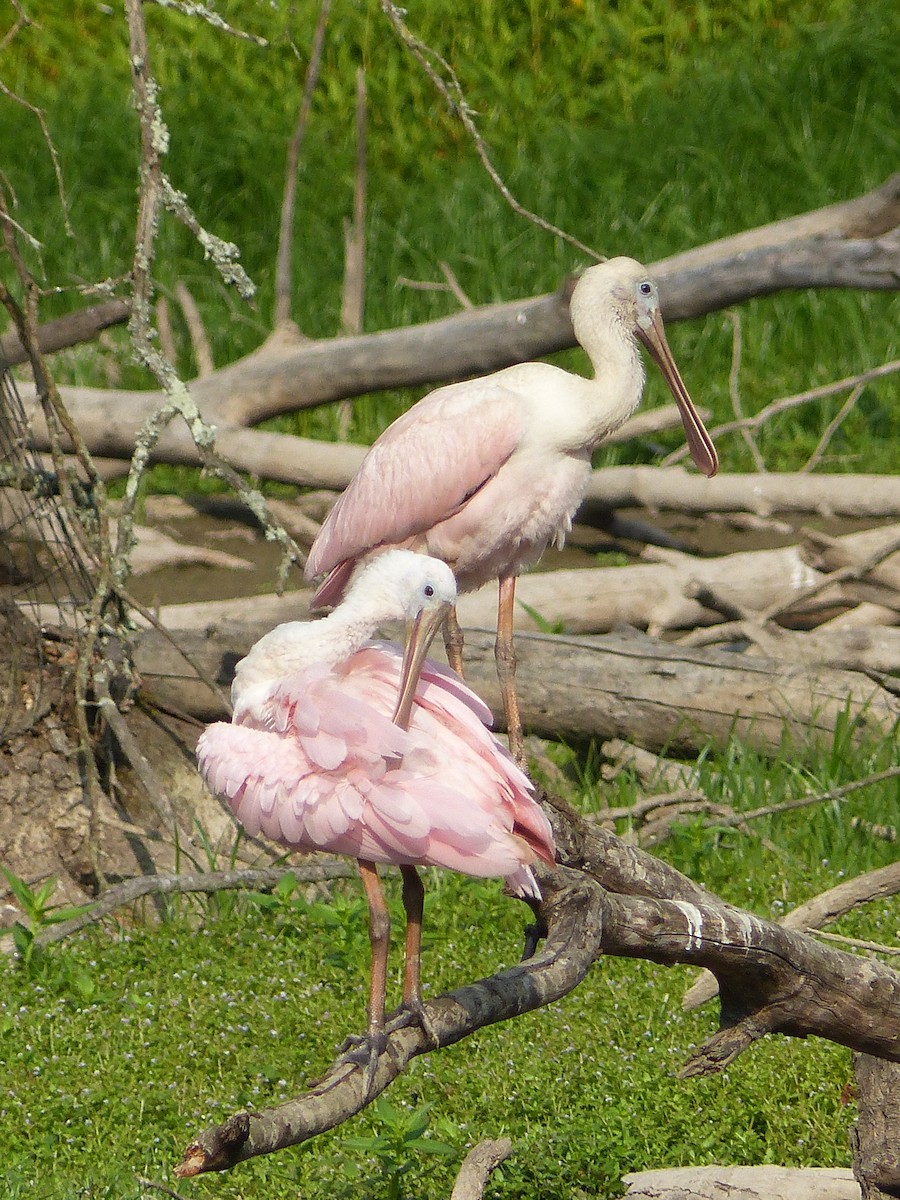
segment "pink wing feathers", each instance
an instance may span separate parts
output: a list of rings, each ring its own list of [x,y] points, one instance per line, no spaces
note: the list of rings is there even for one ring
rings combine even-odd
[[[311,550],[304,574],[310,579],[381,545],[402,545],[458,511],[468,498],[494,476],[516,448],[521,434],[521,405],[514,392],[495,383],[475,389],[469,384],[444,387],[426,396],[392,424],[371,447],[353,480],[330,512]]]
[[[539,895],[529,864],[536,856],[552,864],[554,851],[549,823],[530,793],[531,784],[481,722],[490,712],[453,672],[429,662],[420,681],[408,733],[390,721],[397,695],[401,658],[398,647],[371,643],[325,677],[318,669],[278,681],[266,706],[265,724],[212,724],[198,742],[199,769],[213,792],[224,798],[250,834],[262,833],[289,846],[348,854],[373,861],[443,866],[476,876],[505,876],[518,895]]]

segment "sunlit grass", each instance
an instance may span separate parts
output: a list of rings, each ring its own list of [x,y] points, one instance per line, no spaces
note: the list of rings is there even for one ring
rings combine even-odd
[[[455,63],[505,181],[522,202],[604,252],[654,259],[739,230],[852,196],[881,182],[895,167],[893,6],[884,0],[866,6],[763,3],[744,16],[727,5],[577,5],[560,1],[514,18],[488,2],[458,25],[424,7],[409,20]],[[440,108],[427,81],[396,45],[375,1],[336,8],[300,172],[296,242],[295,316],[310,337],[333,336],[339,328],[343,219],[351,212],[353,171],[352,114],[355,62],[367,62],[370,100],[366,330],[423,321],[454,310],[452,297],[397,286],[398,277],[438,280],[445,259],[475,304],[554,288],[582,257],[516,216],[490,184],[460,128]],[[253,311],[228,294],[185,231],[168,219],[162,225],[156,272],[163,292],[184,279],[201,306],[219,365],[257,347],[270,325],[283,155],[300,84],[296,59],[283,39],[288,9],[225,5],[234,21],[263,29],[275,40],[265,52],[170,13],[149,12],[163,102],[173,134],[167,166],[210,229],[236,242],[260,291]],[[45,245],[41,257],[48,283],[67,285],[126,272],[133,242],[136,126],[129,98],[124,26],[119,17],[81,2],[77,41],[68,15],[27,32],[11,83],[46,110],[67,181],[75,239],[65,238],[47,151],[36,123],[15,105],[0,104],[0,145],[16,146],[12,166],[20,214]],[[742,306],[742,401],[748,413],[777,397],[862,370],[897,355],[898,302],[894,294],[818,292],[774,296]],[[830,447],[825,466],[839,470],[893,470],[898,427],[895,378],[870,385]],[[731,325],[720,313],[671,331],[673,345],[696,399],[727,419]],[[840,400],[779,418],[759,436],[769,466],[788,470],[803,464]],[[394,393],[354,400],[349,437],[368,442],[419,393]],[[278,427],[325,439],[338,433],[333,406],[280,420]],[[680,441],[675,433],[650,445],[610,451],[600,461],[651,460]],[[719,447],[726,469],[751,465],[739,437]],[[125,349],[117,358],[123,385],[147,384]],[[81,382],[107,382],[82,356],[70,377]],[[193,369],[186,333],[175,312],[185,374]],[[303,45],[312,19],[304,8],[291,34]],[[662,384],[651,377],[648,403],[662,399]],[[227,75],[229,89],[204,85]]]
[[[38,1163],[45,1190],[21,1195],[72,1196],[90,1178],[98,1195],[135,1196],[134,1172],[164,1181],[191,1134],[242,1106],[265,1106],[291,1096],[325,1068],[346,1032],[362,1028],[368,948],[364,905],[356,884],[335,884],[329,904],[285,900],[266,908],[239,894],[213,906],[194,898],[171,901],[163,925],[85,935],[52,949],[39,971],[2,966],[0,1118],[10,1187],[26,1188]],[[712,1162],[829,1165],[848,1163],[847,1130],[855,1112],[840,1097],[851,1075],[849,1052],[823,1042],[767,1038],[715,1079],[679,1082],[678,1066],[716,1027],[714,1007],[685,1015],[679,1002],[694,973],[632,961],[603,960],[572,995],[547,1009],[484,1031],[457,1047],[415,1061],[390,1094],[405,1112],[429,1101],[432,1133],[458,1150],[455,1159],[428,1159],[410,1175],[410,1194],[441,1197],[467,1147],[482,1137],[510,1135],[517,1151],[493,1182],[495,1194],[512,1197],[614,1196],[621,1173],[654,1166]],[[835,802],[751,821],[749,833],[688,821],[658,849],[664,858],[732,901],[770,918],[845,878],[893,861],[896,847],[849,823],[854,815],[879,824],[896,811],[895,781]],[[501,893],[499,885],[430,870],[427,885],[424,987],[430,996],[517,961],[528,913]],[[818,758],[796,753],[770,761],[737,746],[705,757],[701,770],[704,792],[743,811],[788,800],[898,762],[894,738],[853,746],[849,725]],[[240,1166],[229,1175],[196,1181],[186,1195],[265,1200],[334,1192],[347,1185],[348,1159],[376,1179],[374,1162],[344,1144],[379,1129],[378,1117],[370,1112],[308,1146]],[[596,758],[559,751],[560,767],[571,776],[572,795],[586,811],[635,797],[626,775],[612,787],[597,782]],[[900,902],[895,898],[873,904],[836,924],[839,932],[888,943],[896,939]],[[391,998],[399,996],[400,937],[392,954]],[[389,880],[390,903],[400,929],[399,880]]]
[[[556,1],[513,8],[486,1],[463,21],[448,21],[444,7],[425,4],[408,19],[455,63],[502,173],[521,201],[601,250],[651,260],[754,225],[852,196],[879,183],[896,165],[894,5],[769,1],[751,6]],[[165,1181],[190,1134],[241,1106],[277,1103],[323,1069],[346,1032],[361,1028],[368,941],[358,889],[337,884],[332,909],[264,911],[248,900],[173,903],[162,925],[86,935],[52,951],[39,971],[0,966],[0,1188],[5,1196],[121,1200],[141,1195],[136,1174]],[[840,1105],[850,1054],[818,1041],[766,1040],[717,1079],[680,1083],[676,1067],[715,1027],[713,1012],[683,1015],[679,1002],[690,972],[607,960],[565,1001],[416,1062],[390,1093],[404,1107],[433,1101],[432,1129],[460,1153],[483,1136],[511,1135],[517,1152],[491,1181],[492,1194],[530,1199],[616,1194],[623,1170],[700,1162],[845,1164],[852,1109]],[[489,185],[470,145],[389,33],[374,1],[337,6],[300,174],[294,312],[307,335],[332,336],[339,326],[343,218],[350,213],[353,170],[352,113],[355,64],[366,61],[371,96],[366,330],[431,319],[455,310],[453,298],[398,286],[398,277],[438,280],[445,259],[475,304],[550,290],[581,258],[517,217]],[[257,347],[269,330],[284,148],[294,118],[302,66],[279,34],[295,11],[297,44],[307,46],[315,7],[234,3],[217,6],[236,23],[265,28],[277,45],[267,54],[168,12],[148,8],[163,102],[174,135],[167,166],[209,229],[238,243],[260,293],[252,310],[228,293],[185,232],[165,220],[156,264],[162,292],[185,280],[201,307],[219,366]],[[128,93],[127,47],[119,10],[83,1],[42,7],[40,24],[19,37],[2,69],[4,82],[44,109],[63,163],[75,239],[65,236],[47,149],[28,111],[0,100],[0,144],[21,220],[44,244],[32,260],[48,286],[68,287],[128,271],[134,236],[136,124]],[[749,834],[695,820],[679,826],[658,853],[734,903],[771,917],[840,880],[894,860],[896,848],[859,825],[896,822],[896,780],[814,808],[753,820]],[[820,292],[762,298],[740,307],[744,409],[898,356],[898,301],[892,294]],[[896,740],[857,744],[847,725],[823,751],[790,744],[772,761],[739,744],[703,756],[700,781],[709,798],[745,811],[838,785],[898,761]],[[525,914],[498,886],[430,873],[424,984],[430,995],[517,960]],[[180,1187],[182,1195],[240,1200],[382,1194],[350,1179],[348,1160],[372,1164],[343,1143],[379,1127],[372,1112],[308,1146]],[[900,424],[896,379],[869,386],[829,449],[829,469],[895,471]],[[671,328],[672,345],[695,400],[726,420],[733,326],[723,313]],[[771,468],[799,467],[838,408],[840,398],[775,419],[758,437]],[[119,329],[100,353],[82,348],[55,360],[62,381],[148,387]],[[635,797],[630,776],[600,784],[595,751],[556,752],[577,801],[587,812]],[[349,437],[370,442],[416,395],[389,392],[354,401]],[[891,899],[843,918],[839,932],[895,942],[900,906]],[[447,1196],[457,1160],[430,1159],[406,1178],[410,1195]],[[271,427],[327,439],[338,434],[333,406],[277,419]],[[682,440],[678,434],[599,454],[597,462],[653,461]],[[155,468],[150,485],[177,491],[219,487],[180,468]],[[747,469],[750,457],[738,438],[719,446],[726,469]],[[174,311],[182,372],[193,370],[185,328]],[[46,316],[74,305],[70,292],[47,302]],[[664,390],[651,371],[647,402],[661,402]],[[574,351],[557,360],[583,371],[585,358]]]

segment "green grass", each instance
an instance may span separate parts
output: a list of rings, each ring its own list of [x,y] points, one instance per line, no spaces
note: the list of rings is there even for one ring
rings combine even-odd
[[[751,226],[852,196],[880,182],[895,166],[895,13],[889,0],[866,5],[760,2],[738,15],[726,3],[671,5],[641,0],[618,5],[560,0],[516,13],[485,0],[469,20],[448,23],[444,7],[425,5],[408,19],[454,63],[502,174],[522,202],[607,253],[627,253],[649,260]],[[375,1],[336,5],[301,170],[296,242],[295,314],[307,334],[328,337],[337,331],[342,269],[342,222],[352,203],[354,66],[366,63],[369,89],[369,185],[366,329],[396,326],[453,311],[450,297],[397,288],[397,276],[437,279],[446,259],[475,303],[552,288],[581,258],[516,216],[493,189],[460,127],[440,108],[427,81],[396,44]],[[155,63],[173,139],[167,167],[209,228],[238,243],[260,293],[254,310],[228,295],[185,232],[168,219],[162,225],[157,273],[162,292],[184,278],[201,305],[220,365],[255,347],[269,328],[284,147],[293,118],[301,69],[283,36],[286,25],[300,47],[307,45],[314,9],[225,4],[222,12],[274,39],[267,52],[167,12],[148,9]],[[129,98],[124,30],[120,18],[84,1],[43,7],[41,28],[19,34],[6,80],[45,111],[60,154],[76,237],[65,238],[48,154],[35,120],[15,104],[0,102],[0,144],[23,221],[42,241],[47,284],[63,286],[125,272],[131,256],[136,130]],[[894,294],[817,292],[763,298],[740,308],[745,355],[740,390],[748,413],[779,396],[858,371],[896,355],[899,307]],[[869,386],[831,446],[826,466],[839,470],[892,470],[899,428],[895,378]],[[727,419],[731,325],[721,313],[672,330],[673,346],[697,401]],[[759,439],[770,466],[789,470],[803,463],[841,401],[836,399],[773,421]],[[415,397],[405,392],[356,400],[350,437],[369,441]],[[276,421],[275,427],[330,438],[337,427],[329,407]],[[124,383],[145,384],[119,332],[110,353]],[[106,380],[95,355],[73,355],[70,377],[86,383]],[[656,443],[604,453],[599,461],[656,460]],[[725,468],[746,468],[750,461],[739,437],[721,445]],[[193,370],[183,328],[181,370]],[[47,304],[48,314],[73,302],[69,295]],[[648,401],[662,398],[662,384],[653,378]],[[582,355],[561,359],[583,370]]]
[[[333,903],[308,905],[289,896],[263,906],[242,895],[170,902],[163,924],[87,935],[52,949],[28,970],[9,962],[0,969],[0,1115],[9,1195],[48,1197],[103,1197],[137,1197],[136,1174],[165,1182],[190,1136],[241,1107],[278,1103],[324,1069],[345,1034],[362,1026],[368,944],[360,889],[336,884]],[[406,1118],[429,1103],[427,1135],[454,1147],[456,1155],[417,1157],[396,1137],[390,1164],[407,1167],[402,1195],[445,1196],[465,1150],[482,1137],[509,1135],[516,1152],[493,1181],[491,1195],[510,1197],[614,1196],[621,1173],[654,1166],[714,1163],[848,1164],[847,1131],[855,1111],[840,1100],[851,1073],[849,1052],[824,1042],[771,1038],[756,1046],[720,1077],[681,1083],[675,1074],[691,1050],[716,1028],[712,1008],[684,1015],[679,1000],[693,973],[633,961],[605,960],[571,996],[541,1012],[481,1032],[460,1046],[417,1060],[390,1091],[391,1102]],[[856,793],[845,801],[754,821],[751,835],[689,823],[660,849],[664,857],[734,902],[771,917],[839,880],[893,861],[896,847],[850,826],[852,816],[883,824],[897,814],[895,782]],[[372,1150],[397,1124],[371,1110],[308,1145],[181,1186],[182,1195],[261,1200],[328,1194],[391,1198],[389,1181]],[[499,885],[429,872],[424,969],[426,995],[432,995],[516,961],[526,916],[520,905],[500,895]],[[900,761],[895,738],[850,750],[844,728],[817,762],[796,753],[770,763],[736,746],[702,764],[706,792],[743,810],[803,795]],[[557,752],[586,811],[635,797],[627,777],[608,788],[597,784],[593,757]],[[836,924],[836,931],[885,943],[895,940],[900,900],[876,902]],[[400,928],[399,887],[392,881],[391,904]]]
[[[896,167],[896,34],[893,2],[755,0],[755,4],[566,0],[510,6],[484,0],[456,21],[437,3],[411,9],[410,23],[454,63],[503,176],[522,202],[603,251],[653,259],[723,235],[852,196],[877,184]],[[338,886],[333,909],[261,908],[245,898],[172,905],[162,925],[80,937],[25,968],[0,966],[0,1191],[12,1198],[137,1198],[137,1174],[170,1183],[169,1170],[193,1132],[242,1105],[277,1103],[324,1067],[344,1033],[361,1027],[367,942],[359,891]],[[840,1105],[850,1054],[818,1041],[766,1040],[717,1079],[679,1083],[675,1069],[715,1026],[712,1012],[684,1015],[678,1006],[689,972],[608,960],[563,1002],[416,1062],[391,1091],[392,1102],[457,1151],[456,1160],[432,1155],[401,1178],[405,1194],[443,1197],[465,1148],[485,1136],[511,1135],[516,1154],[491,1181],[491,1195],[542,1199],[614,1195],[621,1172],[670,1163],[846,1163],[850,1109]],[[335,9],[301,171],[296,242],[295,316],[310,336],[332,336],[339,323],[342,224],[352,201],[354,70],[366,63],[370,97],[367,330],[434,318],[454,309],[448,297],[397,287],[397,276],[437,279],[445,259],[476,304],[553,288],[580,256],[515,216],[489,185],[470,145],[388,30],[374,0],[342,1]],[[154,58],[173,139],[167,167],[209,229],[238,243],[260,293],[252,310],[225,291],[186,234],[168,219],[162,225],[156,274],[163,293],[183,278],[200,304],[220,366],[255,348],[269,329],[283,161],[303,69],[283,33],[307,47],[316,6],[227,2],[218,11],[273,38],[267,53],[148,5]],[[56,0],[0,54],[0,78],[44,111],[62,162],[74,238],[66,236],[48,152],[33,115],[0,96],[0,162],[16,200],[16,216],[43,244],[30,258],[49,289],[45,317],[73,307],[75,286],[127,271],[133,245],[136,127],[128,90],[127,47],[119,8]],[[680,827],[659,853],[728,899],[770,916],[849,876],[893,860],[896,851],[849,822],[896,823],[895,782],[833,804],[753,822],[751,837],[696,821]],[[898,356],[896,295],[821,291],[768,297],[742,306],[742,400],[749,413],[773,399]],[[384,1135],[395,1167],[402,1166],[403,1119],[383,1109],[301,1148],[178,1188],[182,1196],[258,1200],[323,1194],[392,1197],[384,1156],[349,1140]],[[517,959],[524,916],[495,886],[435,874],[429,883],[425,980],[430,995]],[[897,761],[896,741],[854,748],[843,728],[829,754],[790,745],[772,762],[737,744],[701,763],[708,795],[745,810],[843,782]],[[830,470],[895,471],[900,424],[896,379],[869,386],[829,448]],[[731,322],[717,314],[669,330],[673,348],[696,400],[727,419]],[[838,399],[772,421],[758,439],[771,468],[792,469],[803,462],[842,401]],[[101,353],[83,346],[55,359],[61,381],[149,386],[118,330]],[[629,777],[599,786],[595,756],[583,747],[555,752],[583,808],[626,802],[636,791]],[[390,392],[354,402],[350,437],[369,441],[416,396]],[[895,941],[900,907],[893,899],[844,918],[837,930],[883,942]],[[337,421],[330,407],[275,421],[275,427],[330,439]],[[597,461],[656,461],[675,436],[601,453]],[[194,473],[158,468],[152,486],[197,489]],[[719,447],[728,470],[750,465],[736,437]],[[182,372],[193,370],[185,330],[179,326]],[[662,383],[650,374],[649,403],[663,399]],[[558,361],[584,370],[576,351]]]

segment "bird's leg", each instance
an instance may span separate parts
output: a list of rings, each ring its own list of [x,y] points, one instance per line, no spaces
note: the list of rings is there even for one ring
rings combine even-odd
[[[401,865],[400,869],[403,881],[402,898],[406,916],[405,962],[403,992],[403,1003],[412,1010],[419,1011],[422,1006],[420,989],[422,924],[424,912],[424,888],[420,876],[413,865]]]
[[[516,577],[512,575],[500,576],[497,633],[495,648],[495,660],[502,696],[510,750],[518,766],[523,770],[527,770],[527,761],[525,756],[522,723],[515,687],[516,660],[513,643],[513,630]]]
[[[369,909],[369,933],[371,948],[371,966],[369,998],[367,1008],[368,1028],[365,1038],[348,1037],[341,1049],[346,1050],[342,1061],[354,1063],[365,1068],[364,1095],[369,1096],[380,1056],[386,1045],[385,1010],[386,976],[390,934],[390,918],[375,864],[367,860],[358,860],[358,866]]]
[[[462,654],[464,643],[463,634],[457,617],[455,604],[449,608],[444,621],[443,630],[444,643],[449,665],[459,676],[463,678],[463,661]]]
[[[531,897],[522,897],[523,901],[530,907],[534,917],[534,922],[525,927],[524,935],[524,946],[521,961],[526,961],[534,956],[537,950],[538,943],[548,935],[548,927],[543,913],[541,900]]]
[[[402,1006],[392,1017],[389,1024],[391,1030],[403,1027],[412,1019],[417,1020],[436,1047],[438,1043],[436,1035],[426,1014],[421,998],[420,982],[421,964],[421,942],[424,907],[424,887],[416,868],[411,865],[401,865],[400,869],[403,881],[402,898],[406,916],[405,964]]]

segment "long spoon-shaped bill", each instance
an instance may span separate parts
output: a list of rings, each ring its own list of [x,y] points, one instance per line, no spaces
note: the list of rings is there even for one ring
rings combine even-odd
[[[716,449],[694,405],[683,381],[668,344],[660,312],[656,310],[648,316],[646,324],[638,324],[637,333],[662,373],[677,403],[684,427],[691,456],[698,469],[708,477],[715,475],[719,465]]]
[[[403,729],[408,728],[415,692],[428,650],[435,635],[445,619],[449,604],[444,604],[426,614],[419,612],[415,618],[408,623],[405,649],[401,669],[401,679],[397,705],[392,720]]]

